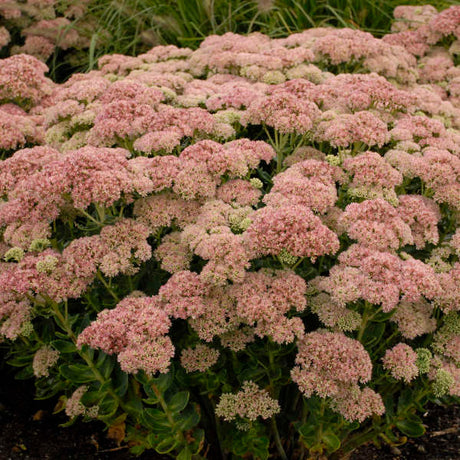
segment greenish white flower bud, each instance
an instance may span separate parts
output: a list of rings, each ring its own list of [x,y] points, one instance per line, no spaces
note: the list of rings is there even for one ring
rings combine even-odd
[[[434,395],[437,397],[441,397],[449,393],[450,388],[454,385],[455,381],[454,377],[447,371],[443,369],[438,369],[436,373],[435,381],[434,381],[432,386]]]
[[[24,251],[22,248],[18,247],[13,247],[6,252],[4,256],[4,261],[9,262],[13,261],[15,262],[19,262],[23,259],[24,255]]]
[[[419,373],[422,374],[428,373],[430,368],[431,363],[432,355],[431,351],[425,348],[419,348],[415,350],[417,354],[417,357],[416,364],[419,369]]]
[[[36,268],[38,272],[42,273],[46,273],[48,274],[53,272],[57,266],[58,260],[55,256],[48,255],[43,259],[41,260],[36,263]]]

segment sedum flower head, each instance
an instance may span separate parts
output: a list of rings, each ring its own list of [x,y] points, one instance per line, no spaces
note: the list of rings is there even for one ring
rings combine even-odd
[[[390,371],[391,375],[398,380],[403,380],[407,383],[417,377],[419,373],[419,369],[416,364],[418,357],[416,352],[407,344],[400,343],[391,349],[386,351],[385,355],[382,360],[384,368]]]
[[[263,187],[263,183],[260,179],[256,178],[251,178],[250,181],[251,185],[255,188],[258,189],[262,189]]]
[[[41,348],[35,353],[32,364],[35,377],[47,377],[49,374],[49,369],[54,366],[57,362],[59,358],[59,351],[52,349],[49,345],[45,345],[45,346]]]
[[[49,274],[53,272],[56,268],[58,263],[58,259],[54,256],[48,255],[46,257],[36,262],[36,268],[39,273],[44,273]]]
[[[51,246],[51,243],[49,239],[45,238],[38,238],[36,239],[35,239],[31,242],[29,247],[29,251],[34,252],[40,252]]]
[[[259,417],[267,419],[280,412],[280,407],[278,401],[270,397],[269,393],[265,390],[260,390],[256,383],[249,381],[243,382],[242,390],[235,394],[227,393],[222,394],[219,402],[216,407],[216,415],[229,422],[238,419],[245,419],[250,421],[254,421]]]
[[[451,387],[455,384],[455,380],[451,373],[444,369],[441,368],[436,371],[435,379],[432,385],[433,392],[436,397],[440,397],[444,396],[449,393]]]
[[[204,372],[212,366],[217,362],[220,354],[218,350],[215,349],[202,344],[198,344],[195,348],[188,348],[183,350],[181,356],[181,365],[185,368],[188,373],[195,372],[195,371]]]
[[[20,262],[24,257],[24,251],[22,248],[18,247],[13,247],[6,252],[4,256],[4,260],[7,262],[13,261],[16,262]]]
[[[417,350],[416,348],[417,357],[416,364],[419,370],[420,375],[421,374],[425,374],[429,372],[433,355],[432,355],[431,351],[425,348],[418,348]]]

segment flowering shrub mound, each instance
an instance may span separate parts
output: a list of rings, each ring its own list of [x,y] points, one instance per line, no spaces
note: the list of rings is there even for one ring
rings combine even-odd
[[[431,7],[397,7],[393,33],[379,40],[366,32],[318,27],[278,40],[260,34],[209,36],[197,51],[161,45],[138,57],[107,55],[99,60],[99,70],[75,75],[59,86],[45,77],[46,67],[34,57],[22,54],[5,59],[0,63],[0,150],[2,157],[0,172],[0,337],[9,351],[9,363],[21,368],[18,378],[36,377],[38,397],[60,396],[60,406],[70,418],[98,419],[122,431],[134,454],[150,448],[182,459],[211,458],[298,458],[345,454],[368,440],[396,444],[425,431],[418,413],[429,400],[455,403],[460,395],[460,108],[460,6],[436,14]]]

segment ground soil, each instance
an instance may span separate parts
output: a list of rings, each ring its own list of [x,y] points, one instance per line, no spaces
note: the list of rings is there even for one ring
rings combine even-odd
[[[2,377],[0,381],[0,460],[26,459],[35,460],[118,460],[136,458],[143,460],[158,460],[165,459],[152,452],[145,453],[140,457],[132,457],[126,448],[119,448],[114,441],[107,439],[103,424],[99,422],[86,423],[78,422],[70,427],[58,427],[69,419],[63,414],[51,415],[55,401],[37,401],[33,399],[33,385],[29,382],[13,380],[9,373],[2,370]],[[431,405],[424,416],[427,432],[423,437],[411,440],[404,445],[397,448],[384,447],[379,449],[371,445],[363,446],[352,454],[349,460],[460,460],[460,407],[454,406],[447,408]]]

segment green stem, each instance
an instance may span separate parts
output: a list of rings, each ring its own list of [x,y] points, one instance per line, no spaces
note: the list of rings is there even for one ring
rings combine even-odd
[[[171,427],[179,437],[181,443],[185,445],[187,444],[185,437],[183,433],[180,429],[176,429],[176,423],[161,392],[157,386],[153,383],[151,383],[151,387],[153,390],[166,416]]]
[[[382,342],[382,343],[377,350],[374,351],[373,354],[376,355],[381,352],[381,350],[388,346],[388,345],[393,338],[399,334],[399,330],[395,330],[386,340]]]
[[[300,257],[298,261],[290,268],[293,270],[294,270],[302,263],[305,258]]]
[[[276,446],[279,454],[282,460],[287,460],[287,457],[283,447],[279,433],[276,422],[276,419],[274,415],[271,419],[271,425],[274,436]]]
[[[104,207],[97,205],[95,205],[96,211],[98,215],[100,223],[102,224],[105,220],[106,216]]]
[[[97,276],[98,278],[107,290],[117,303],[120,301],[119,297],[115,294],[100,272],[101,271],[97,271]]]
[[[342,444],[342,447],[340,451],[344,454],[351,452],[361,445],[374,438],[376,434],[374,432],[374,428],[370,426],[364,433],[360,433],[353,437],[348,438],[347,442]]]
[[[77,211],[84,215],[87,218],[97,225],[101,227],[103,226],[101,222],[96,219],[84,210],[80,208],[78,208]]]
[[[368,321],[375,315],[369,315],[369,309],[370,305],[366,300],[365,302],[364,311],[360,328],[358,332],[357,341],[361,341],[362,338],[366,328]]]

